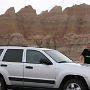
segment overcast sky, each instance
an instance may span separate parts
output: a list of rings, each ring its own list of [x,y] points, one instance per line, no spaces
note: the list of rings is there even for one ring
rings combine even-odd
[[[15,8],[15,12],[17,12],[22,8],[26,6],[30,5],[34,8],[32,9],[35,9],[37,14],[39,14],[43,11],[47,10],[50,11],[53,7],[57,5],[57,6],[61,6],[63,10],[64,9],[67,7],[70,7],[76,4],[78,5],[81,4],[85,3],[89,5],[90,5],[90,0],[0,0],[0,15],[5,13],[7,9],[11,8],[9,7],[14,7]]]

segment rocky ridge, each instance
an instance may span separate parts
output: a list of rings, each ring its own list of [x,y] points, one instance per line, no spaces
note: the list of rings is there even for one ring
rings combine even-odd
[[[10,7],[4,14],[0,15],[0,44],[3,45],[23,45],[36,46],[40,46],[44,47],[53,48],[59,50],[74,60],[78,60],[80,54],[90,40],[90,5],[85,4],[81,4],[79,5],[74,5],[71,7],[69,7],[65,8],[62,12],[62,8],[61,6],[57,6],[53,7],[50,11],[46,10],[47,11],[42,11],[41,14],[37,15],[36,10],[31,7],[33,6],[30,5],[25,7],[21,9],[16,13],[14,7]]]

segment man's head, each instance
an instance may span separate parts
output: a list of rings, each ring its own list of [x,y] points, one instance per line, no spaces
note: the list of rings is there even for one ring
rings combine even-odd
[[[87,48],[90,52],[90,43],[87,44]]]

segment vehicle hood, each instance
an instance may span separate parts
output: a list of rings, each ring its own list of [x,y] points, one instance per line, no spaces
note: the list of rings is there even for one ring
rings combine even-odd
[[[79,75],[87,75],[84,77],[90,77],[90,64],[84,64],[80,63],[82,64],[78,63],[59,63],[57,66],[56,64],[57,72],[60,71],[62,71],[68,73]]]
[[[57,69],[58,68],[62,67],[65,68],[78,69],[89,69],[90,71],[90,64],[77,63],[60,63],[57,65]]]

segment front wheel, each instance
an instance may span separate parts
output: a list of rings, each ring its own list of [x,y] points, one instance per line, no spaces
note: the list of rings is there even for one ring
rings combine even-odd
[[[6,85],[3,79],[1,77],[0,80],[0,90],[7,90],[6,87]]]
[[[70,79],[72,80],[68,80],[65,84],[63,88],[63,90],[86,90],[86,88],[84,84],[79,80],[75,79]]]

